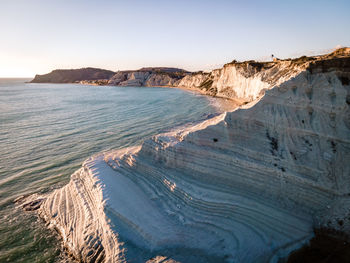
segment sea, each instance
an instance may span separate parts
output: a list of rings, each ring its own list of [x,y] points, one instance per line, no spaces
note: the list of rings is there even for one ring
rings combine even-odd
[[[0,79],[0,262],[70,262],[64,250],[59,235],[53,230],[46,227],[44,222],[33,212],[25,212],[14,200],[20,197],[38,193],[45,193],[61,187],[69,182],[70,176],[90,156],[100,152],[141,144],[143,140],[162,132],[166,132],[189,123],[195,123],[216,114],[220,111],[215,105],[214,99],[191,92],[173,88],[145,87],[92,86],[76,84],[41,84],[27,83],[31,79]]]

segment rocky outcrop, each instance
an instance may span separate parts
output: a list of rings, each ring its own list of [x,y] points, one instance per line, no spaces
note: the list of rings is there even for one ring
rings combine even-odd
[[[124,250],[121,243],[118,240],[118,234],[111,234],[112,230],[104,211],[104,195],[99,186],[99,182],[95,179],[95,171],[82,168],[74,173],[69,184],[51,194],[47,198],[38,211],[41,217],[49,223],[49,227],[55,228],[60,234],[66,247],[71,255],[81,262],[104,262],[107,258],[109,262],[124,262]]]
[[[177,86],[188,88],[194,87],[204,93],[210,95],[223,97],[238,100],[243,102],[250,101],[262,96],[266,90],[270,89],[274,86],[278,85],[297,75],[301,71],[307,67],[307,64],[297,65],[290,61],[282,61],[261,63],[253,61],[239,63],[237,62],[227,64],[221,69],[214,70],[208,74],[194,74],[182,79]]]
[[[86,85],[103,85],[126,86],[135,86],[133,87],[146,86],[153,87],[176,86],[179,81],[185,76],[189,74],[187,71],[175,68],[155,67],[149,67],[147,68],[142,68],[138,70],[133,70],[113,72],[112,71],[92,68],[72,69],[68,70],[64,69],[60,70],[55,70],[50,73],[43,75],[36,75],[34,79],[30,82],[35,83],[78,83]]]
[[[350,84],[350,57],[345,52],[330,57],[301,58],[293,61],[281,61],[255,65],[250,62],[230,64],[205,76],[214,80],[207,88],[216,87],[216,94],[232,94],[246,103],[236,110],[214,117],[194,126],[155,136],[145,142],[139,147],[100,154],[87,160],[79,171],[75,173],[67,186],[45,196],[36,197],[41,203],[30,200],[27,205],[33,204],[41,216],[60,230],[68,247],[86,262],[96,262],[88,256],[103,255],[103,262],[121,262],[131,260],[144,262],[152,258],[168,258],[181,262],[207,262],[214,258],[213,262],[276,262],[309,240],[313,235],[313,229],[327,227],[350,234]],[[226,91],[226,86],[236,93]]]
[[[313,68],[319,68],[323,67],[323,72],[333,69],[342,68],[342,71],[346,71],[345,65],[341,63],[346,63],[349,53],[350,48],[341,48],[332,53],[322,56],[308,57],[304,56],[294,59],[278,60],[271,62],[260,62],[252,61],[240,62],[234,61],[223,66],[223,68],[214,70],[209,73],[193,73],[183,78],[178,84],[179,87],[198,90],[205,94],[233,99],[243,102],[248,102],[262,96],[265,91],[286,81],[294,77],[306,69],[313,70]]]
[[[184,70],[175,68],[143,68],[136,71],[118,71],[109,81],[109,85],[124,86],[148,86],[152,87],[157,86],[176,86],[179,80],[188,74],[188,72]]]
[[[50,73],[42,75],[36,75],[34,79],[30,83],[76,83],[82,81],[105,80],[110,79],[115,73],[115,72],[107,70],[95,68],[82,68],[80,69],[60,69],[54,70]]]
[[[178,86],[181,87],[185,87],[191,89],[196,89],[204,86],[207,87],[211,86],[212,82],[210,80],[209,76],[210,74],[209,73],[205,73],[201,71],[199,72],[195,72],[190,74],[186,76],[177,83]],[[204,90],[202,91],[208,91],[206,90],[202,89]]]
[[[107,79],[100,79],[96,80],[83,80],[79,82],[79,84],[86,85],[101,86],[108,85],[108,81],[110,80]]]

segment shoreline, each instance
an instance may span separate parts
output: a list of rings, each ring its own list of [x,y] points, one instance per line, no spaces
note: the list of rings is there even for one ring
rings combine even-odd
[[[192,92],[196,94],[202,95],[209,98],[209,99],[213,99],[217,100],[215,101],[217,105],[213,105],[214,107],[218,109],[220,113],[229,112],[230,112],[236,109],[240,106],[246,103],[245,102],[245,101],[227,97],[208,94],[202,90],[194,87],[195,88],[190,88],[183,86],[136,86],[134,87],[141,88],[161,88],[180,89],[188,92]],[[108,85],[101,85],[93,83],[63,83],[66,84],[77,84],[90,86],[119,87],[127,88],[129,87],[133,87],[135,86],[130,86]]]
[[[207,93],[200,89],[193,87],[195,88],[190,88],[183,86],[130,86],[108,85],[103,85],[92,83],[69,82],[65,83],[54,83],[50,82],[44,83],[40,82],[27,82],[25,83],[34,84],[75,84],[85,86],[91,86],[98,87],[96,86],[107,87],[119,87],[126,88],[130,87],[143,88],[159,88],[180,89],[189,92],[190,92],[207,97],[211,102],[213,106],[217,109],[219,113],[230,112],[247,103],[245,101],[227,97],[207,94]],[[213,99],[216,101],[211,101]]]
[[[225,112],[229,112],[233,111],[239,107],[240,106],[244,104],[245,103],[236,99],[225,97],[220,96],[210,95],[204,92],[204,91],[197,88],[189,88],[182,86],[174,86],[168,88],[175,88],[191,92],[205,96],[209,98],[210,99],[215,99],[218,104],[220,105],[214,105],[214,107],[218,108],[220,112],[224,113]]]
[[[115,225],[116,233],[140,247],[150,251],[180,245],[203,250],[233,261],[238,259],[243,262],[275,262],[290,255],[291,251],[299,248],[312,238],[315,229],[326,226],[335,230],[350,232],[350,226],[347,220],[350,197],[344,194],[349,189],[348,168],[344,163],[348,157],[348,135],[349,123],[340,120],[347,120],[347,89],[349,79],[346,71],[335,71],[332,66],[326,71],[323,63],[313,65],[313,70],[288,63],[289,71],[285,71],[285,61],[276,70],[267,67],[253,75],[238,75],[235,68],[231,71],[236,90],[243,91],[236,96],[253,99],[248,103],[241,101],[233,105],[231,99],[221,98],[236,110],[217,116],[217,122],[213,119],[185,129],[158,135],[144,141],[137,152],[111,152],[86,162],[81,171],[80,177],[70,181],[68,187],[82,195],[81,186],[102,200],[102,205],[96,210],[95,203],[88,199],[76,197],[76,205],[88,206],[92,219],[102,220],[103,216],[113,215],[108,222]],[[81,209],[62,210],[58,218],[52,207],[60,207],[60,203],[56,203],[55,194],[50,194],[40,211],[45,211],[48,221],[53,220],[68,230],[70,224],[65,221],[66,216],[75,222]],[[177,88],[207,96],[219,101],[220,97],[209,95],[199,89],[178,86],[164,88]],[[78,244],[89,250],[84,238],[79,236]],[[348,61],[340,60],[339,68],[343,69]],[[92,230],[100,225],[98,221],[93,221]],[[94,237],[104,240],[97,231]],[[335,166],[342,170],[332,169],[329,175],[329,168]],[[77,229],[71,229],[77,235],[81,235]],[[325,137],[325,134],[333,134],[333,138]],[[107,258],[115,254],[107,252]],[[69,196],[59,202],[65,203]]]

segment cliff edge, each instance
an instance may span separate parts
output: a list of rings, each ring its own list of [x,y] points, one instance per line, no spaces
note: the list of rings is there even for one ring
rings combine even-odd
[[[130,70],[114,72],[108,70],[93,68],[69,69],[57,69],[47,74],[34,76],[36,77],[30,83],[78,83],[88,85],[103,85],[126,86],[132,86],[136,87],[143,86],[174,86],[185,76],[190,73],[182,69],[161,67],[148,67],[146,68],[142,68],[138,70]]]
[[[209,79],[213,80],[204,88],[209,92],[243,100],[242,104],[237,110],[214,117],[194,126],[155,136],[147,140],[139,147],[116,150],[89,158],[72,177],[68,185],[47,195],[31,197],[23,206],[27,209],[36,208],[40,216],[59,230],[68,249],[78,258],[85,262],[155,262],[160,257],[179,262],[277,262],[313,238],[315,228],[327,228],[350,234],[350,64],[349,49],[343,49],[324,56],[255,64],[251,62],[231,63],[208,74],[202,73],[183,78],[190,83],[196,83],[198,88]]]
[[[348,72],[349,68],[348,59],[350,55],[350,48],[345,47],[336,50],[329,54],[309,57],[303,56],[299,58],[291,59],[277,60],[269,62],[261,62],[253,61],[238,62],[235,60],[230,63],[225,64],[222,68],[214,70],[209,73],[198,72],[190,74],[181,79],[177,84],[178,87],[182,87],[190,89],[195,89],[205,94],[215,96],[238,100],[244,103],[254,100],[263,95],[265,91],[270,89],[294,77],[304,70],[320,70],[323,72],[331,71],[335,69],[340,68],[344,71]]]
[[[118,86],[146,86],[151,87],[158,86],[175,86],[179,80],[190,73],[182,69],[174,68],[167,68],[161,67],[155,68],[149,67],[147,68],[143,68],[139,70],[135,71],[119,71],[109,80],[108,84]]]

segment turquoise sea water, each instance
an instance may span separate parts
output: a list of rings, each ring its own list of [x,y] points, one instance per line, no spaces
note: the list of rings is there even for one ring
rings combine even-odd
[[[139,144],[148,137],[186,123],[205,119],[210,114],[217,113],[208,98],[178,89],[160,88],[145,88],[101,86],[87,86],[75,84],[29,84],[23,79],[0,79],[0,243],[0,262],[58,262],[66,259],[58,236],[54,231],[46,229],[44,222],[37,218],[34,212],[25,212],[15,206],[13,200],[22,195],[51,191],[68,183],[70,175],[90,156],[99,152]]]

